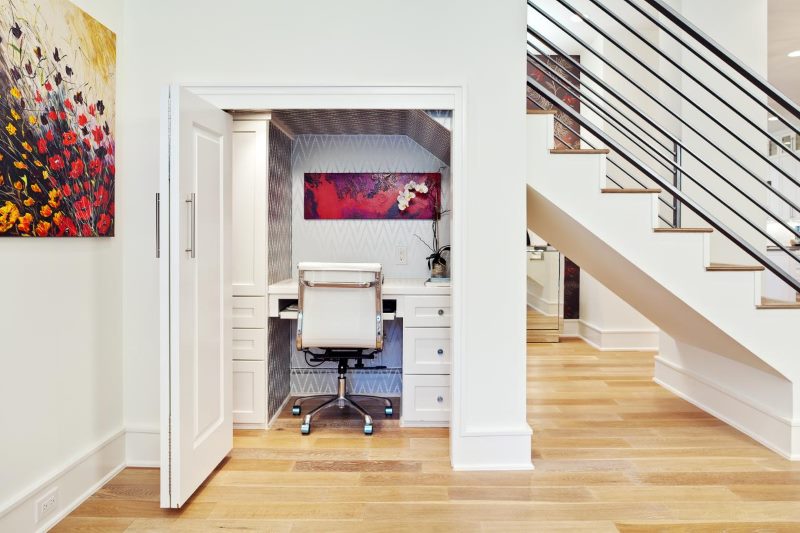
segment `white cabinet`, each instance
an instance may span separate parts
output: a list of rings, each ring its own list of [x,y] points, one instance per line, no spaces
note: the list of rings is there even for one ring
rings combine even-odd
[[[406,296],[404,301],[402,423],[406,427],[413,426],[448,425],[450,417],[450,373],[452,348],[450,324],[451,320],[451,296],[420,296]]]
[[[269,121],[267,115],[234,117],[232,144],[232,240],[233,327],[233,422],[240,427],[266,427],[267,381],[266,371],[267,331],[266,297],[267,293],[267,202],[268,134]]]
[[[265,423],[266,412],[265,361],[241,361],[233,360],[233,414],[234,422],[238,424],[255,424],[259,425]]]
[[[268,148],[267,131],[268,122],[264,120],[236,120],[233,127],[232,150],[232,277],[234,296],[265,296],[267,282],[266,219],[267,199],[267,152]]]

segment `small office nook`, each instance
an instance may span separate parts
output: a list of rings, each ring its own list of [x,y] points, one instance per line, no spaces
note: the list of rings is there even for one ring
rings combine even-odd
[[[283,429],[310,433],[317,425],[353,428],[354,434],[379,432],[382,424],[409,426],[448,426],[451,402],[450,381],[451,354],[450,241],[451,212],[449,111],[401,110],[315,109],[233,113],[232,167],[233,427],[254,429],[277,424]],[[342,367],[340,351],[304,350],[314,322],[331,325],[321,338],[342,347],[342,339],[364,313],[371,314],[372,339]],[[340,378],[346,379],[346,394],[358,399],[355,405],[335,397],[326,412],[313,412],[338,392]],[[311,311],[312,290],[327,294],[328,302]],[[360,308],[352,299],[364,301]]]

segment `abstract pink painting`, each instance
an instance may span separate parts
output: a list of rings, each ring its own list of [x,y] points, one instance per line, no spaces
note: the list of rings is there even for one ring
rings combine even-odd
[[[304,218],[308,220],[319,219],[381,219],[404,220],[430,220],[435,219],[441,196],[441,173],[306,173],[304,181]]]

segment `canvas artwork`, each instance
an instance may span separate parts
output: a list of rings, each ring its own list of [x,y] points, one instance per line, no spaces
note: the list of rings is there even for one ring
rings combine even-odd
[[[441,173],[306,173],[304,181],[304,219],[376,219],[415,220],[434,219],[438,211],[441,194]]]
[[[114,180],[115,172],[114,127],[116,40],[114,33],[67,0],[0,0],[0,237],[81,237],[112,236],[114,232]]]

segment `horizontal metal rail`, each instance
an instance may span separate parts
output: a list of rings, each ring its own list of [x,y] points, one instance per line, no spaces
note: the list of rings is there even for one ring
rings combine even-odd
[[[662,0],[643,0],[676,26],[686,33],[730,67],[786,110],[790,112],[795,118],[800,119],[800,107],[769,82],[746,65],[725,49],[709,36],[686,19]]]
[[[747,96],[756,104],[775,117],[784,125],[789,128],[795,133],[800,134],[800,129],[794,125],[784,117],[773,109],[761,99],[757,97],[729,74],[712,62],[704,55],[700,53],[677,34],[659,19],[643,8],[633,0],[623,0],[644,17],[700,60]]]
[[[626,22],[618,15],[604,5],[598,0],[589,0],[593,4],[620,25],[633,35],[640,41],[668,62],[689,79],[693,81],[715,99],[726,107],[742,120],[763,136],[777,145],[781,144],[780,140],[732,105],[729,100],[721,97],[719,91],[713,90],[696,76],[687,70],[679,63],[667,54],[659,47],[655,45],[638,31]],[[793,152],[789,153],[796,161],[800,162],[800,156]],[[556,0],[566,7],[568,4],[563,0]],[[688,100],[681,91],[680,95]],[[569,6],[568,9],[574,10],[573,6]],[[595,23],[589,21],[592,26]]]
[[[634,167],[671,194],[679,199],[681,203],[725,237],[795,290],[800,292],[800,282],[790,275],[760,251],[684,193],[649,167],[616,141],[599,127],[567,105],[536,80],[528,75],[527,85],[556,106],[571,119],[579,124],[595,137],[600,140],[611,150],[622,157]],[[792,254],[782,247],[787,253]]]
[[[529,54],[529,62],[532,58],[539,66],[547,70],[551,78],[581,102],[592,103],[588,106],[601,117],[606,116],[607,123],[618,131],[636,147],[672,173],[678,172],[702,188],[705,192],[711,193],[701,182],[686,171],[679,162],[674,159],[670,159],[663,155],[641,138],[635,139],[630,136],[636,134],[622,124],[616,125],[617,120],[583,95],[573,84],[569,82],[536,56]],[[715,174],[724,182],[765,214],[782,224],[786,229],[800,238],[800,233],[793,227],[764,205],[741,189],[727,177],[712,169]],[[781,246],[779,242],[765,231],[737,213],[741,218],[776,245]],[[720,199],[718,201],[730,209],[725,202]],[[630,133],[630,135],[618,127],[621,126]],[[799,263],[800,259],[793,255]]]
[[[629,50],[616,39],[588,18],[583,18],[584,22],[631,59],[661,83],[683,99],[709,120],[733,138],[747,150],[800,187],[800,183],[796,179],[770,159],[743,139],[727,126],[692,99],[687,97],[682,91]],[[527,0],[528,5],[532,7],[573,39],[582,44],[606,64],[625,77],[625,79],[651,98],[655,100],[650,91],[646,91],[639,83],[635,84],[626,73],[610,62],[603,54],[599,54],[575,34],[558,21],[550,14],[538,6],[531,0]],[[577,15],[582,15],[578,11],[564,0],[555,0]]]
[[[564,58],[606,91],[611,94],[650,126],[672,140],[681,150],[719,178],[729,182],[717,169],[710,165],[706,159],[699,156],[682,142],[651,118],[638,107],[616,91],[605,82],[572,58],[558,46],[528,25],[528,33]],[[760,178],[737,159],[713,143],[695,128],[640,86],[593,48],[553,19],[554,23],[578,42],[637,87],[653,101],[706,142],[710,146],[752,177],[756,182],[776,196],[793,209],[800,210],[796,204],[785,195]],[[777,216],[776,221],[789,231],[800,238],[800,233],[793,227],[781,218]],[[734,185],[740,194],[747,195]],[[539,50],[535,45],[528,43],[532,47]]]

